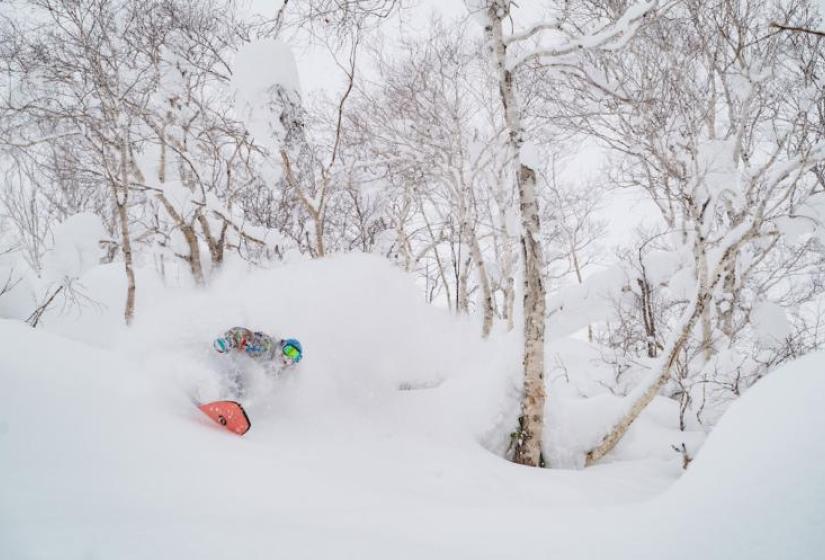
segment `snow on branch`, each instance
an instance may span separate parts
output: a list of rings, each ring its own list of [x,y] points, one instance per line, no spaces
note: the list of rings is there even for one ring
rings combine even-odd
[[[622,48],[635,33],[649,13],[657,7],[659,0],[646,0],[627,9],[620,19],[607,25],[597,32],[568,39],[563,43],[552,47],[538,48],[524,54],[508,65],[508,69],[512,71],[524,64],[533,60],[547,58],[560,58],[584,49],[615,50]],[[550,24],[543,25],[539,24],[526,32],[508,38],[506,42],[524,39],[523,35],[527,33],[531,35],[543,29],[549,29]]]
[[[548,30],[560,30],[560,24],[557,20],[552,22],[543,22],[535,25],[521,33],[515,33],[504,39],[505,46],[521,41],[526,40],[532,37],[537,33]]]

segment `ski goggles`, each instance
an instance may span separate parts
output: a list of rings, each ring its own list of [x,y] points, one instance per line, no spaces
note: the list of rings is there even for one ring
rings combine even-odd
[[[294,362],[300,361],[301,356],[301,352],[294,346],[290,344],[286,344],[288,345],[283,346],[282,351],[285,356],[289,358]]]

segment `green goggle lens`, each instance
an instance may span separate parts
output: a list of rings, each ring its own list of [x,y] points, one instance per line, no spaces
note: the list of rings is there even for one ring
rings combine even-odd
[[[283,354],[293,360],[296,360],[300,355],[299,350],[295,346],[289,345],[283,346]]]

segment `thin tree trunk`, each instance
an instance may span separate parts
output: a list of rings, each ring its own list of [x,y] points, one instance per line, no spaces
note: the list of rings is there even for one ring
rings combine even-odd
[[[515,304],[514,251],[513,244],[509,232],[505,227],[504,236],[502,263],[502,273],[504,277],[504,313],[507,323],[507,332],[512,331],[514,327]]]
[[[200,256],[200,245],[195,231],[193,227],[187,223],[161,191],[155,195],[161,202],[182,233],[187,244],[189,255],[183,257],[189,264],[192,275],[197,285],[202,286],[206,283]]]
[[[657,354],[655,322],[652,306],[652,296],[650,286],[645,275],[642,277],[637,279],[637,284],[639,285],[641,293],[642,318],[645,331],[645,339],[647,347],[647,354],[649,358],[655,358]]]
[[[469,313],[469,291],[468,287],[469,283],[469,276],[471,268],[472,256],[457,263],[460,269],[457,280],[458,284],[457,289],[457,313],[461,313],[465,314]],[[459,256],[462,254],[459,251]]]
[[[656,339],[656,332],[655,317],[653,309],[653,297],[651,288],[647,276],[647,272],[642,253],[642,249],[640,247],[638,258],[641,271],[641,277],[637,279],[637,283],[640,289],[641,297],[642,317],[645,334],[645,340],[647,347],[647,354],[649,358],[655,358],[658,354],[658,349]]]
[[[129,164],[128,132],[124,131],[121,141],[121,184],[122,196],[118,191],[118,186],[113,181],[112,186],[118,218],[120,222],[121,244],[127,281],[127,294],[124,315],[126,324],[131,326],[134,316],[136,286],[133,265],[133,256],[131,246],[127,208],[129,187],[129,174],[128,170]]]
[[[696,234],[698,238],[695,245],[695,258],[697,269],[697,280],[700,292],[707,292],[708,284],[708,269],[706,243],[701,233],[701,225],[697,224],[697,230]],[[707,305],[702,308],[701,320],[702,334],[702,349],[705,362],[709,362],[714,352],[712,336],[711,316],[710,316],[711,306]]]
[[[575,244],[571,242],[571,257],[578,283],[583,286],[583,278],[576,250],[575,249]],[[593,334],[592,325],[588,322],[588,342],[591,343],[593,342]]]
[[[721,327],[722,332],[730,339],[733,337],[733,321],[736,285],[736,260],[732,259],[725,273],[725,277],[723,283],[723,292],[726,296],[726,308],[720,309]]]
[[[475,260],[480,284],[482,289],[483,307],[483,314],[482,337],[487,338],[491,332],[494,314],[494,304],[492,291],[489,278],[485,266],[477,236],[474,230],[471,234],[471,244],[473,255],[473,259]]]
[[[168,148],[165,131],[166,127],[166,123],[165,120],[159,132],[160,140],[160,156],[158,172],[159,183],[164,184],[166,181],[167,153]]]
[[[403,216],[406,216],[410,203],[408,191],[405,189],[403,206],[403,210],[395,217],[394,222],[399,248],[403,257],[404,267],[405,272],[411,272],[413,263],[413,251],[407,234],[404,225]]]
[[[133,258],[131,246],[127,212],[125,203],[117,202],[117,209],[118,217],[121,225],[122,249],[124,260],[124,266],[127,279],[127,295],[124,313],[125,321],[127,325],[131,325],[134,315],[135,303],[136,285],[135,276],[133,268]]]
[[[515,305],[514,252],[512,240],[508,225],[507,206],[505,199],[502,177],[500,171],[496,174],[497,180],[494,195],[501,224],[501,243],[495,245],[497,259],[500,265],[501,275],[501,287],[503,294],[503,303],[502,316],[506,321],[508,333],[514,329],[514,309]],[[492,209],[490,210],[491,222],[493,219]]]
[[[439,276],[444,287],[446,299],[448,303],[448,308],[451,312],[453,309],[453,303],[446,271],[438,250],[438,241],[441,237],[436,237],[430,223],[425,214],[423,216],[427,230],[433,243],[433,251],[438,269]]]
[[[325,257],[324,228],[324,210],[321,209],[316,212],[312,213],[314,222],[314,226],[316,241],[316,253],[318,257]]]

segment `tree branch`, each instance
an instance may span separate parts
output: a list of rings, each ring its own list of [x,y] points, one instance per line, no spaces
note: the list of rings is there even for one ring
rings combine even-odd
[[[822,31],[792,26],[775,22],[771,22],[769,27],[785,31],[797,32],[802,33],[810,34],[822,37],[825,37],[825,31]]]

